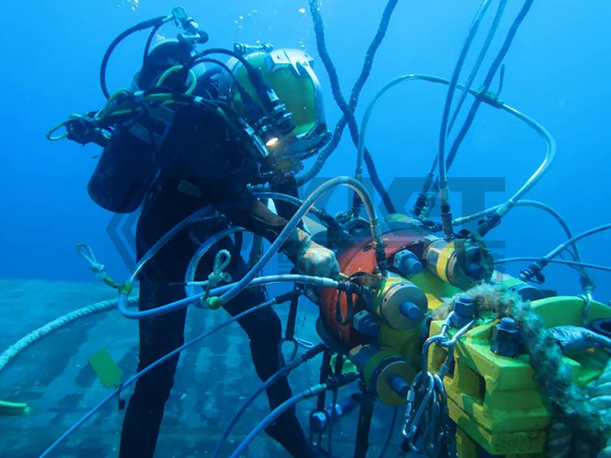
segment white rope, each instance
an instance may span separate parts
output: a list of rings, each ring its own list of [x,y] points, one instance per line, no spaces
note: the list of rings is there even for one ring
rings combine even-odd
[[[52,321],[37,329],[31,332],[5,350],[0,356],[0,371],[2,371],[9,362],[22,351],[32,344],[56,330],[70,323],[87,316],[114,308],[117,306],[118,299],[112,299],[87,306],[69,313]],[[129,298],[129,305],[133,305],[137,302],[137,298]]]

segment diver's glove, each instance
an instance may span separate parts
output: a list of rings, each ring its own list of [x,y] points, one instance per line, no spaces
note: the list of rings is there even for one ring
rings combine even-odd
[[[295,265],[300,273],[305,275],[323,277],[327,278],[338,279],[340,271],[338,262],[334,252],[312,241],[310,235],[301,229],[297,228],[286,241],[283,248],[284,252]]]

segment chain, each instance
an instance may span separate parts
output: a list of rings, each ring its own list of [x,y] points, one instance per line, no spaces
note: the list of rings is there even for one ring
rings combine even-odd
[[[403,436],[411,451],[433,458],[442,457],[457,458],[455,438],[453,424],[449,416],[449,411],[447,403],[447,396],[443,380],[450,370],[450,366],[454,357],[454,348],[460,338],[473,327],[475,320],[471,321],[455,333],[452,337],[448,336],[453,311],[444,322],[438,335],[428,338],[423,346],[422,355],[422,371],[417,374],[411,385],[407,395],[407,407],[402,432]],[[446,359],[437,373],[430,372],[428,365],[428,354],[432,345],[436,345],[446,348],[448,353]]]

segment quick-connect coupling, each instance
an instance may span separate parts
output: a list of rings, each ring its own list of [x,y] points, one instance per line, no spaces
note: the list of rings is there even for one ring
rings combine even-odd
[[[383,239],[378,217],[371,219],[370,226],[373,238],[373,247],[378,267],[382,275],[386,275],[388,271],[388,261],[386,251],[386,245]]]

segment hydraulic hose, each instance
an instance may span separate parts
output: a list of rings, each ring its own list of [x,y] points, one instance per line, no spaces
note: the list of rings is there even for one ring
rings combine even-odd
[[[389,446],[393,436],[395,428],[398,415],[398,407],[395,407],[393,411],[393,416],[389,428],[387,437],[380,452],[379,458],[384,458]]]
[[[501,0],[499,3],[496,14],[485,41],[475,64],[465,86],[466,90],[463,90],[452,117],[448,126],[448,134],[450,133],[466,99],[468,91],[472,86],[477,75],[489,50],[497,31],[505,11],[508,0]]]
[[[311,194],[297,211],[277,238],[257,263],[231,290],[225,293],[219,298],[220,304],[224,304],[233,298],[246,288],[261,270],[269,263],[272,258],[280,249],[282,245],[305,216],[321,197],[329,191],[341,185],[349,187],[355,191],[363,202],[370,221],[370,227],[376,256],[380,269],[384,272],[387,268],[386,254],[384,249],[385,245],[382,239],[380,224],[375,212],[375,208],[371,197],[364,186],[359,181],[349,177],[337,177],[324,183]]]
[[[540,209],[550,214],[559,224],[569,239],[573,237],[572,232],[568,226],[565,219],[555,210],[550,206],[538,201],[530,200],[522,200],[517,202],[515,206],[520,207],[531,207]],[[484,210],[469,216],[456,218],[453,223],[460,225],[486,216],[488,212],[496,210],[499,206],[496,206],[491,208],[493,209]],[[572,253],[571,253],[576,261],[580,261],[581,257],[578,250]],[[574,249],[577,249],[576,244]]]
[[[45,451],[41,454],[39,458],[47,458],[62,443],[66,440],[78,429],[107,404],[115,398],[119,396],[124,389],[132,385],[139,379],[161,364],[219,331],[231,324],[243,318],[264,308],[290,300],[292,296],[293,292],[289,293],[266,302],[245,311],[231,318],[217,326],[213,329],[204,333],[167,354],[131,377],[121,385],[121,387],[110,394],[105,398],[59,438]]]
[[[552,259],[548,263],[564,264],[572,267],[587,268],[591,269],[604,271],[611,272],[611,267],[581,262],[567,260]],[[495,265],[502,264],[512,263],[517,262],[527,262],[538,261],[542,258],[534,257],[516,257],[514,258],[505,258],[494,261]]]
[[[283,403],[263,419],[249,434],[232,454],[230,458],[236,458],[240,456],[263,430],[285,412],[301,401],[318,395],[327,390],[336,390],[340,387],[352,382],[359,377],[357,373],[349,373],[326,380],[327,382],[316,385],[294,396]]]
[[[601,232],[611,229],[611,224],[607,224],[589,230],[577,235],[565,242],[555,248],[543,257],[538,259],[526,269],[520,273],[520,279],[524,281],[528,281],[535,277],[539,277],[542,270],[560,254],[569,247],[574,245],[578,241]]]
[[[495,212],[499,222],[532,187],[546,174],[556,155],[557,147],[555,140],[551,134],[546,128],[530,117],[489,94],[469,89],[470,94],[492,106],[511,114],[533,129],[543,137],[547,147],[545,157],[542,163],[526,182],[506,203],[485,211],[486,214]],[[434,76],[418,74],[407,74],[392,80],[379,90],[367,108],[361,125],[361,145],[359,145],[359,155],[364,149],[364,142],[373,110],[381,97],[389,90],[403,82],[420,80],[440,84],[449,85],[450,81]],[[482,215],[476,216],[472,215],[454,220],[464,223],[472,220]],[[465,90],[465,86],[457,85],[458,89]]]
[[[544,260],[545,259],[548,261],[556,257],[563,251],[569,247],[573,245],[578,241],[601,232],[611,229],[611,224],[607,224],[589,230],[577,235],[557,247],[545,256]]]
[[[126,283],[133,283],[139,275],[144,267],[166,244],[182,230],[190,224],[197,221],[209,218],[212,213],[212,209],[209,207],[205,207],[190,215],[180,222],[175,226],[147,251],[138,264],[135,270]]]
[[[239,282],[214,289],[211,294],[216,295],[222,293],[218,300],[219,305],[226,303],[248,287],[272,281],[285,281],[300,282],[329,287],[337,287],[338,282],[322,285],[324,279],[314,279],[303,276],[292,277],[288,276],[272,277],[273,279],[258,279],[253,282],[258,274],[270,261],[275,254],[279,251],[283,243],[320,198],[330,190],[342,185],[350,187],[357,193],[363,202],[370,221],[370,225],[376,256],[381,270],[386,271],[386,258],[380,225],[371,196],[360,182],[350,177],[337,177],[324,183],[311,194],[297,211],[275,241],[257,263]],[[145,265],[174,236],[192,222],[210,215],[210,208],[204,208],[184,219],[165,235],[145,254],[127,283],[133,283]],[[127,294],[119,294],[119,309],[125,317],[133,319],[143,319],[161,315],[190,305],[201,299],[202,295],[195,295],[152,310],[133,312],[127,309]]]
[[[533,4],[534,0],[526,0],[516,18],[512,24],[504,42],[486,77],[480,92],[484,93],[488,92],[494,78],[498,70],[502,64],[514,40],[521,25]],[[451,148],[448,158],[448,168],[450,167],[460,147],[474,120],[481,103],[481,99],[476,99],[473,104],[461,129]]]
[[[182,299],[160,307],[144,311],[132,312],[127,307],[128,296],[124,294],[119,294],[118,306],[119,310],[124,317],[131,319],[148,319],[163,315],[189,306],[197,303],[204,297],[205,293],[198,293],[196,295]],[[323,288],[327,288],[342,289],[342,283],[338,281],[328,278],[299,275],[285,274],[287,275],[276,275],[264,277],[258,277],[252,280],[246,287],[246,288],[277,283],[298,283]],[[228,292],[237,287],[238,283],[231,283],[212,289],[209,296],[217,296]],[[193,282],[189,285],[200,286],[207,286],[207,281]]]
[[[299,206],[303,205],[303,200],[297,197],[287,194],[275,192],[270,192],[258,191],[253,193],[254,196],[260,199],[267,199],[283,201],[294,205],[299,207]],[[311,213],[318,218],[324,217],[324,211],[320,210],[313,206],[310,210]]]
[[[528,116],[509,106],[502,102],[498,101],[501,107],[506,111],[512,114],[538,132],[544,139],[547,145],[546,154],[543,162],[535,172],[519,190],[505,203],[483,211],[488,217],[488,221],[483,223],[484,227],[479,233],[484,236],[489,230],[497,226],[505,215],[515,206],[518,201],[522,199],[547,172],[555,158],[557,150],[557,145],[555,139],[546,128]],[[482,216],[469,215],[456,220],[461,223],[465,223]]]
[[[313,397],[325,391],[327,388],[325,384],[319,384],[304,391],[292,397],[283,403],[264,418],[249,434],[232,454],[230,458],[236,458],[242,455],[258,435],[268,426],[284,413],[303,400]]]
[[[543,210],[552,216],[559,224],[569,239],[573,238],[573,234],[564,218],[554,209],[552,207],[541,202],[530,200],[521,200],[515,203],[515,207],[531,207]],[[582,282],[583,289],[591,289],[594,283],[590,276],[578,266],[574,266],[581,276]],[[571,250],[567,248],[567,250],[575,262],[582,262],[581,254],[577,244],[574,244]],[[470,220],[478,219],[487,216],[487,211],[485,210],[470,216]],[[462,224],[467,221],[463,218],[458,218],[454,220],[454,224]],[[493,208],[495,209],[499,207],[498,206]]]
[[[326,40],[324,30],[324,24],[318,6],[318,0],[309,0],[310,9],[314,23],[318,50],[329,77],[333,94],[336,102],[343,114],[335,129],[331,142],[319,155],[317,160],[311,169],[297,179],[298,185],[302,185],[315,177],[322,169],[326,161],[339,145],[345,126],[349,125],[353,143],[358,147],[359,139],[358,127],[354,115],[361,92],[371,72],[375,56],[386,34],[390,21],[398,0],[390,0],[385,9],[377,32],[367,51],[364,64],[358,79],[353,88],[349,105],[341,93],[338,74],[326,47]],[[364,155],[370,176],[376,190],[380,195],[387,211],[392,214],[397,212],[380,179],[373,160],[369,152],[365,151]]]
[[[491,98],[491,94],[488,94],[489,88],[513,41],[522,22],[532,6],[533,0],[527,0],[512,25],[501,48],[486,77],[483,85],[478,93],[482,95],[488,95],[488,97],[481,97],[481,99],[487,98]],[[482,100],[478,97],[474,102],[460,131],[451,148],[447,158],[447,163],[442,167],[447,171],[451,166],[458,150],[471,126]],[[420,216],[420,213],[426,204],[429,192],[434,182],[434,178],[435,170],[437,166],[441,167],[439,155],[434,158],[433,164],[428,173],[422,190],[415,208],[416,216]]]
[[[439,180],[441,190],[447,183],[445,153],[445,144],[447,139],[449,119],[452,104],[457,87],[459,78],[471,46],[483,19],[488,9],[491,4],[491,0],[484,0],[470,27],[469,31],[462,48],[452,76],[450,81],[443,111],[439,141],[438,161],[439,169]]]
[[[242,405],[231,420],[220,439],[214,452],[213,458],[218,458],[223,447],[226,443],[233,429],[243,414],[254,401],[266,390],[280,378],[286,376],[297,367],[321,353],[327,346],[323,344],[319,344],[306,352],[299,358],[297,358],[281,368],[261,385]]]

